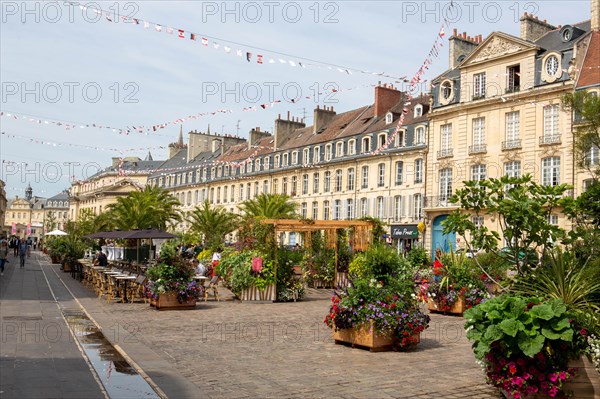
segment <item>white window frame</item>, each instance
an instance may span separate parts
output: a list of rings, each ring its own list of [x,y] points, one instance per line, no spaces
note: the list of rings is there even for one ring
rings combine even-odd
[[[355,169],[353,168],[349,168],[347,172],[347,190],[349,191],[353,191],[355,188]]]
[[[418,184],[423,182],[423,160],[424,159],[420,158],[415,160],[414,167],[415,168],[414,173],[414,184]]]
[[[367,165],[361,167],[361,188],[364,189],[368,188],[369,184],[369,166]]]
[[[542,184],[545,185],[555,186],[560,184],[560,171],[561,163],[560,157],[556,156],[552,157],[547,157],[542,159]]]
[[[473,75],[473,97],[477,99],[481,98],[485,98],[486,90],[486,74],[485,72],[481,72]]]

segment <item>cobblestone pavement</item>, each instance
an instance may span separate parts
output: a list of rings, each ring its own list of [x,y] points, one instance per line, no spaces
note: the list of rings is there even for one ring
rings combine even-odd
[[[323,322],[330,303],[331,291],[309,289],[306,300],[296,303],[254,304],[236,302],[224,288],[220,290],[225,300],[202,302],[192,311],[158,311],[143,303],[128,304],[100,301],[90,291],[65,273],[57,273],[92,317],[101,325],[107,338],[124,350],[169,396],[184,395],[214,398],[500,398],[499,393],[485,384],[482,371],[475,361],[463,329],[463,319],[451,316],[433,315],[430,327],[422,336],[421,343],[415,351],[374,353],[335,344]],[[166,369],[173,373],[190,385],[184,391],[163,385],[151,367]]]

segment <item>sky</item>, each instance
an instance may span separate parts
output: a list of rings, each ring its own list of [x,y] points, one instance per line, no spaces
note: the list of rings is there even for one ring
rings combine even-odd
[[[375,102],[373,86],[379,82],[407,88],[401,78],[410,79],[424,62],[443,25],[445,34],[439,57],[435,57],[417,90],[428,92],[428,81],[448,68],[448,38],[454,28],[473,37],[499,31],[519,36],[519,19],[526,11],[555,25],[572,24],[589,19],[590,1],[536,1],[308,1],[120,1],[81,2],[77,5],[61,2],[1,1],[0,46],[0,131],[1,179],[5,181],[7,197],[23,196],[28,183],[36,196],[50,197],[69,187],[73,178],[82,179],[111,164],[111,157],[137,156],[143,159],[149,151],[155,160],[167,158],[167,145],[177,140],[180,129],[205,131],[210,124],[211,132],[247,137],[250,130],[256,127],[272,132],[275,118],[288,112],[310,124],[315,106],[332,106],[339,113]],[[125,130],[142,127],[143,133]],[[153,130],[152,126],[166,124],[165,128]],[[104,10],[101,16],[94,9]]]

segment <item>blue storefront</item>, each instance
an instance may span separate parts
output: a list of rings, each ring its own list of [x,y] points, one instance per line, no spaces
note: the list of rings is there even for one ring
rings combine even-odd
[[[435,252],[438,248],[442,250],[442,252],[449,252],[451,248],[456,249],[456,233],[443,234],[443,229],[442,222],[447,219],[448,215],[442,215],[437,217],[433,220],[432,227],[432,245],[431,249],[432,259],[435,255]]]

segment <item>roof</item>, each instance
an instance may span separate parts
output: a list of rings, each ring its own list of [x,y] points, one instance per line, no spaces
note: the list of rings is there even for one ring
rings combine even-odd
[[[169,159],[165,161],[160,161],[160,165],[153,171],[149,177],[156,177],[177,169],[186,167],[189,168],[200,167],[207,161],[216,159],[220,154],[220,152],[216,152],[208,151],[199,153],[196,157],[188,161],[187,158],[187,148],[181,148]]]
[[[596,85],[600,85],[600,31],[595,31],[591,33],[591,37],[588,45],[577,83],[576,88],[581,88]]]
[[[52,197],[48,198],[48,201],[67,201],[69,200],[69,196],[67,192],[65,191],[63,191],[59,193]]]
[[[547,33],[534,42],[537,45],[543,49],[541,55],[542,55],[550,51],[563,52],[572,49],[575,40],[584,33],[590,31],[591,24],[589,20],[578,23],[570,26],[577,28],[578,31],[573,33],[579,33],[567,42],[562,41],[561,33],[564,27],[558,28]]]
[[[235,145],[230,147],[224,152],[222,156],[218,157],[218,161],[226,162],[250,158],[256,151],[256,155],[263,155],[269,153],[273,150],[274,137],[270,136],[266,137],[263,137],[257,140],[251,148],[247,143]]]
[[[141,172],[151,173],[162,165],[165,162],[162,160],[154,161],[140,160],[139,159],[133,160],[124,159],[121,168],[126,174],[134,172],[140,173]],[[100,177],[106,174],[114,173],[118,173],[119,169],[119,166],[112,166],[112,165],[98,172],[91,176],[85,180],[89,180]]]

